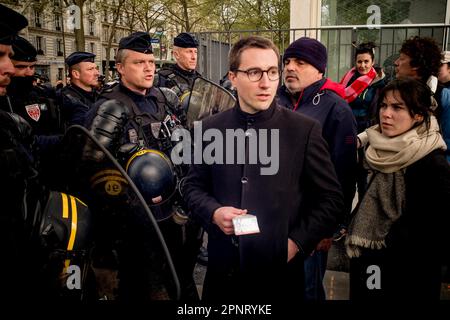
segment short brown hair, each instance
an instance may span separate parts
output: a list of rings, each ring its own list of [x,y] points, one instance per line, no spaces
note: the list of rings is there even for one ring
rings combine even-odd
[[[241,39],[234,44],[229,54],[229,71],[236,71],[239,67],[241,60],[241,56],[243,51],[249,48],[271,49],[277,54],[278,66],[280,62],[280,57],[279,50],[276,46],[271,40],[258,36],[250,36]]]

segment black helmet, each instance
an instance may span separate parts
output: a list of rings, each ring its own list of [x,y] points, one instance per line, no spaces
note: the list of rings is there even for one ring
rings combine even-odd
[[[126,165],[126,171],[139,190],[149,206],[152,207],[152,211],[156,219],[160,221],[172,216],[172,205],[169,201],[176,191],[176,178],[173,166],[169,158],[163,153],[157,150],[149,149],[144,149],[137,152],[131,156]]]
[[[87,251],[90,247],[92,239],[92,216],[87,205],[74,196],[59,192],[51,191],[48,198],[42,217],[39,230],[39,235],[41,239],[41,243],[45,248],[60,250],[68,252],[73,251]]]

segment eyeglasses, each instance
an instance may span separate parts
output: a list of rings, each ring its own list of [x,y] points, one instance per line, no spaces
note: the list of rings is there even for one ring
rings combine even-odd
[[[254,68],[246,70],[242,70],[236,69],[235,72],[241,72],[246,73],[250,81],[255,82],[260,81],[264,73],[267,73],[268,79],[272,81],[277,81],[280,77],[280,73],[278,68],[276,67],[272,67],[267,70],[263,70],[256,68]]]

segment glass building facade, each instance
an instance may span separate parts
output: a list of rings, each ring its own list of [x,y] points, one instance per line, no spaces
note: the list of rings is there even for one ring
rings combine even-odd
[[[376,63],[382,67],[389,78],[393,77],[393,64],[403,41],[408,38],[416,35],[436,38],[444,49],[449,48],[449,29],[443,26],[449,20],[447,0],[362,0],[358,1],[350,0],[311,0],[310,4],[316,3],[320,8],[320,27],[328,27],[320,29],[320,41],[328,47],[329,56],[327,76],[338,82],[343,74],[353,66],[354,60],[354,47],[361,43],[371,41],[377,45],[376,52]],[[381,27],[371,27],[374,25],[381,25]]]

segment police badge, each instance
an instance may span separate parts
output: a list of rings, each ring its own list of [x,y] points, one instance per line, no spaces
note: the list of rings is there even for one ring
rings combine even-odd
[[[33,104],[29,105],[26,105],[25,108],[30,118],[37,122],[40,118],[41,112],[39,104]]]

